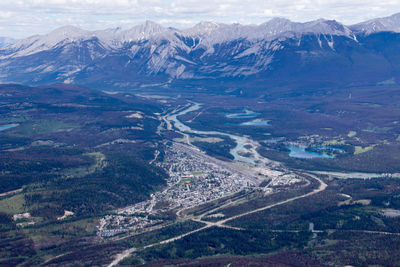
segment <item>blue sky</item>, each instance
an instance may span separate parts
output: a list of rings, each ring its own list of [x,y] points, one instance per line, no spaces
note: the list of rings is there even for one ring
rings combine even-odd
[[[282,17],[301,22],[320,18],[335,19],[348,25],[374,18],[388,16],[395,13],[400,12],[400,0],[266,0],[203,0],[199,1],[191,0],[0,0],[0,36],[5,36],[17,38],[23,38],[37,33],[42,34],[64,25],[73,25],[89,30],[111,28],[120,26],[126,28],[139,24],[146,20],[152,20],[166,26],[173,26],[179,28],[186,28],[192,26],[200,21],[211,21],[228,23],[259,24],[275,17]]]

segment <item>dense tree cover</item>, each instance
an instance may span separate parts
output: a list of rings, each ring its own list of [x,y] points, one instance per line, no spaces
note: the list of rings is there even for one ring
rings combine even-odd
[[[155,149],[162,149],[158,144],[161,138],[155,133],[159,123],[152,113],[161,111],[156,103],[125,94],[108,95],[99,91],[71,86],[61,85],[35,88],[10,85],[4,85],[0,87],[2,94],[8,94],[7,98],[0,98],[1,107],[0,124],[14,123],[19,126],[0,132],[0,147],[4,149],[0,156],[0,193],[23,188],[23,198],[25,202],[21,204],[35,216],[53,220],[67,209],[81,215],[89,215],[100,214],[104,211],[141,201],[147,198],[150,192],[164,185],[165,172],[147,163],[154,158]],[[131,118],[127,115],[140,114]]]
[[[290,233],[273,233],[266,231],[257,231],[250,230],[242,231],[220,228],[213,228],[188,236],[171,244],[150,248],[143,252],[139,252],[135,257],[143,258],[146,261],[151,261],[155,259],[188,258],[196,258],[205,256],[209,256],[225,254],[236,255],[246,255],[258,253],[266,253],[278,250],[284,248],[298,248],[303,247],[306,243],[310,234],[307,232],[300,232],[296,234]]]
[[[165,183],[164,180],[165,175],[162,170],[155,167],[149,168],[143,161],[128,154],[106,154],[107,160],[107,166],[100,171],[80,178],[62,179],[58,179],[46,185],[46,193],[40,194],[31,194],[26,197],[28,205],[39,206],[38,215],[44,215],[49,206],[53,205],[57,205],[61,211],[65,210],[71,210],[75,212],[79,215],[91,215],[100,214],[104,211],[142,201],[148,197],[149,193]]]
[[[396,179],[373,179],[367,180],[355,179],[345,180],[331,179],[326,181],[329,186],[326,190],[318,194],[291,202],[260,212],[242,217],[227,223],[247,230],[241,230],[213,228],[188,236],[171,244],[155,247],[136,253],[122,263],[127,264],[137,264],[146,262],[149,267],[158,264],[177,264],[190,265],[188,259],[195,259],[198,264],[204,264],[221,262],[234,264],[237,260],[234,255],[257,255],[256,258],[247,258],[248,263],[256,262],[259,257],[265,257],[265,262],[275,262],[270,266],[280,266],[277,263],[301,266],[301,262],[307,262],[307,266],[340,266],[344,265],[363,266],[371,263],[383,266],[395,266],[399,263],[398,250],[398,238],[396,234],[400,233],[400,217],[389,217],[382,214],[382,209],[391,208],[397,208],[396,204],[389,204],[386,199],[381,203],[381,197],[394,198],[400,194],[400,181]],[[295,252],[297,261],[291,262],[289,258],[285,258]],[[323,232],[312,233],[309,229],[312,222],[315,230]],[[213,256],[208,260],[202,259],[205,256]],[[380,231],[395,234],[379,234]],[[273,255],[261,256],[273,251]],[[386,241],[393,245],[388,246]]]
[[[151,244],[177,236],[204,226],[205,224],[192,221],[188,220],[190,221],[172,223],[169,225],[160,229],[157,229],[153,231],[131,236],[120,241],[124,244],[129,247],[135,247],[139,248],[149,244]]]
[[[180,117],[188,125],[195,129],[221,131],[241,135],[247,135],[260,142],[264,147],[260,151],[263,156],[285,163],[290,167],[302,169],[319,170],[380,172],[397,172],[400,164],[400,143],[397,139],[400,134],[400,125],[398,119],[400,112],[398,104],[400,97],[398,86],[352,86],[336,88],[326,87],[318,88],[302,87],[293,92],[293,88],[300,85],[296,84],[292,86],[273,87],[265,89],[262,95],[256,98],[249,95],[234,96],[225,94],[197,96],[198,101],[204,104],[201,112],[192,112]],[[306,146],[320,146],[327,144],[344,149],[345,153],[341,153],[334,159],[298,159],[289,157],[285,145],[290,142],[298,142]],[[225,116],[229,114],[241,113],[248,109],[259,115],[249,118],[234,118]],[[267,120],[270,125],[258,126],[242,126],[242,122],[248,122],[255,119]],[[249,81],[247,91],[257,92],[261,87]],[[371,146],[374,148],[362,153],[354,153],[357,147],[364,149]]]
[[[235,146],[235,143],[231,140],[227,138],[224,138],[224,142],[211,143],[205,142],[193,142],[193,146],[194,145],[198,147],[204,151],[209,155],[213,157],[219,158],[223,160],[228,160],[226,159],[232,160],[233,158],[232,154],[230,154],[230,150]]]
[[[88,264],[105,264],[110,256],[126,247],[120,244],[109,244],[96,248],[92,248],[97,241],[96,232],[99,216],[108,211],[147,199],[150,193],[163,187],[166,175],[162,169],[148,163],[154,158],[155,150],[163,150],[163,145],[160,137],[156,132],[159,122],[153,113],[162,112],[157,102],[125,94],[109,95],[99,91],[73,86],[60,85],[37,87],[29,87],[14,85],[1,85],[0,90],[0,125],[13,124],[18,126],[0,132],[0,193],[6,193],[0,200],[0,213],[1,224],[0,265],[11,266],[21,262],[34,267],[51,255],[56,255],[68,252],[73,253],[58,261],[66,263],[86,256]],[[11,219],[12,214],[28,212],[28,217],[15,221]],[[71,211],[75,214],[64,220],[57,220],[66,211]],[[103,257],[98,257],[98,251],[103,251]],[[132,113],[140,115],[129,117]]]
[[[0,266],[14,266],[28,259],[36,254],[33,243],[22,231],[18,230],[11,216],[7,214],[0,212]]]
[[[64,86],[53,86],[37,88],[9,85],[0,87],[7,98],[0,98],[0,124],[18,123],[19,126],[0,133],[0,194],[17,189],[22,190],[0,198],[0,208],[9,214],[0,213],[0,259],[8,259],[0,264],[13,265],[24,261],[28,265],[37,265],[54,255],[64,254],[49,261],[49,265],[106,265],[113,255],[133,246],[140,247],[199,228],[201,224],[192,222],[173,223],[174,216],[165,215],[171,225],[151,232],[132,236],[120,241],[103,240],[101,244],[95,234],[99,216],[105,212],[146,199],[150,193],[163,187],[166,174],[150,162],[154,159],[155,151],[159,150],[161,160],[164,140],[180,136],[168,130],[161,135],[157,135],[158,117],[162,110],[159,103],[153,100],[140,99],[125,93],[110,95],[88,89]],[[301,266],[323,266],[324,261],[332,265],[365,265],[369,263],[398,266],[398,243],[394,236],[377,236],[355,231],[383,231],[400,233],[399,219],[383,216],[382,208],[400,209],[400,183],[394,179],[348,180],[329,179],[327,191],[228,222],[246,229],[242,231],[213,228],[186,237],[174,243],[145,250],[124,261],[125,264],[179,260],[198,259],[206,256],[232,258],[238,255],[262,255],[270,263],[292,264],[297,259]],[[221,131],[248,135],[263,144],[260,153],[296,168],[343,170],[393,171],[398,169],[399,143],[396,139],[399,129],[395,110],[390,114],[386,113],[394,107],[385,96],[379,94],[373,99],[373,90],[366,88],[364,99],[349,100],[344,104],[337,100],[348,96],[349,90],[333,92],[334,97],[328,100],[325,93],[308,91],[292,102],[294,96],[269,94],[257,99],[242,97],[234,98],[223,96],[196,96],[206,104],[202,113],[188,113],[180,119],[197,129]],[[215,212],[228,217],[309,192],[319,186],[313,179],[309,185],[299,184],[290,188],[280,188],[278,193],[268,195],[250,190],[240,192],[230,199],[223,199],[189,210],[188,214],[199,214],[235,199],[242,199],[239,205],[227,207]],[[345,153],[332,160],[302,160],[289,158],[284,143],[271,144],[270,139],[293,141],[310,136],[332,140],[343,138]],[[261,119],[271,120],[271,126],[241,127],[241,123],[249,119],[227,119],[226,113],[243,111],[243,107],[259,112]],[[193,142],[211,155],[229,158],[229,149],[234,146],[231,139],[219,143]],[[35,224],[27,226],[22,230],[15,225],[28,220],[12,221],[11,214],[29,212]],[[372,151],[354,155],[356,145],[364,147],[377,144]],[[56,220],[65,210],[74,211],[74,215],[62,221]],[[309,231],[310,223],[323,232],[315,235]],[[356,130],[356,137],[349,136],[349,130]],[[357,88],[351,90],[354,95],[362,92]],[[371,107],[378,109],[369,117]],[[385,242],[393,242],[393,246],[385,246]],[[395,100],[398,96],[396,91],[392,91]],[[359,238],[361,245],[352,240]],[[273,253],[277,257],[264,254]]]

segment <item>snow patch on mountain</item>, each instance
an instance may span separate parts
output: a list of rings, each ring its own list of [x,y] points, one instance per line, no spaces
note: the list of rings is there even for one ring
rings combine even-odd
[[[337,35],[345,36],[353,38],[353,34],[349,28],[335,21],[320,19],[312,22],[300,23],[281,18],[274,18],[267,22],[260,25],[254,25],[228,24],[209,22],[202,22],[189,29],[181,30],[166,28],[156,23],[149,21],[126,30],[120,28],[92,31],[83,30],[73,26],[68,26],[62,27],[44,35],[36,35],[20,41],[6,48],[1,59],[9,57],[21,57],[30,55],[62,46],[69,43],[78,45],[86,41],[97,40],[101,46],[108,50],[117,51],[128,44],[132,44],[131,53],[134,57],[138,51],[138,47],[147,42],[151,43],[150,54],[153,54],[162,43],[167,40],[172,47],[188,52],[198,49],[205,49],[204,55],[213,54],[215,45],[231,42],[235,40],[247,40],[254,42],[261,40],[272,40],[278,38],[283,38],[298,37],[300,35],[309,33]],[[194,40],[191,46],[186,45],[179,37],[188,38]]]
[[[136,79],[154,77],[160,74],[161,79],[207,78],[226,77],[242,77],[273,69],[277,58],[285,48],[297,49],[294,53],[300,53],[304,59],[310,55],[314,57],[322,57],[326,51],[336,53],[335,47],[339,50],[343,40],[357,42],[356,34],[361,31],[367,33],[389,29],[400,32],[400,13],[391,17],[368,21],[363,24],[348,27],[334,20],[321,19],[303,23],[295,22],[282,18],[276,18],[259,25],[249,25],[202,22],[189,29],[181,30],[164,27],[151,21],[126,29],[117,28],[93,31],[84,30],[71,26],[62,27],[44,35],[35,35],[0,49],[0,77],[11,77],[13,73],[17,77],[34,77],[35,81],[59,81],[70,82],[89,77],[101,77],[115,74],[128,79]]]
[[[16,42],[16,40],[12,38],[6,37],[0,37],[0,48],[9,46],[10,45]]]
[[[5,48],[11,53],[13,57],[17,57],[26,56],[43,51],[51,49],[59,45],[76,42],[83,39],[87,38],[89,32],[78,28],[73,26],[64,26],[53,31],[45,35],[37,35],[21,40]]]
[[[374,19],[370,20],[350,26],[351,29],[356,32],[361,32],[368,35],[369,34],[373,33],[386,31],[393,32],[400,32],[400,13],[398,13],[388,17]]]

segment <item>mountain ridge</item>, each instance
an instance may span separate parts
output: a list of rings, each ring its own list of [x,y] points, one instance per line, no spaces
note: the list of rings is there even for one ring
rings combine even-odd
[[[205,21],[197,24],[191,28],[183,30],[168,28],[152,21],[148,21],[125,30],[118,28],[91,31],[81,29],[71,25],[63,26],[43,35],[34,35],[18,41],[7,48],[10,52],[15,51],[19,51],[25,48],[30,44],[37,43],[45,47],[51,47],[65,40],[75,41],[80,40],[87,40],[96,36],[102,43],[114,48],[122,45],[128,42],[160,37],[163,38],[175,34],[186,36],[208,38],[210,43],[218,43],[235,39],[271,39],[277,37],[281,34],[290,33],[294,34],[315,33],[341,35],[351,35],[350,30],[344,25],[333,20],[328,20],[320,19],[308,22],[300,23],[281,18],[274,18],[259,25],[244,25],[236,23],[232,24],[228,24]],[[212,35],[221,35],[226,38],[216,38]]]
[[[389,50],[375,39],[368,37],[374,34],[385,34],[384,27],[369,32],[371,21],[351,26],[344,25],[334,20],[319,19],[309,22],[300,23],[281,18],[275,18],[259,25],[228,24],[209,22],[200,22],[193,27],[185,30],[164,27],[154,22],[149,21],[126,30],[120,28],[92,31],[83,30],[73,26],[64,26],[44,35],[35,35],[0,49],[0,81],[38,84],[58,82],[109,87],[134,86],[157,82],[168,84],[177,79],[189,80],[194,79],[242,79],[253,75],[267,79],[283,79],[290,80],[295,76],[302,79],[317,73],[323,77],[333,77],[359,83],[351,77],[344,78],[337,66],[344,66],[353,76],[370,81],[372,77],[377,77],[374,82],[392,78],[397,71],[397,57],[391,58],[367,42],[376,42],[380,49]],[[394,30],[400,13],[389,17],[378,19],[381,23]],[[365,62],[373,64],[377,59],[386,74],[377,66],[373,76],[366,74],[372,70]],[[395,31],[387,34],[399,34]],[[397,41],[391,44],[397,47]],[[321,72],[321,66],[327,72]]]
[[[369,34],[379,32],[385,31],[396,32],[400,32],[400,13],[397,13],[390,16],[382,18],[379,18],[373,19],[353,25],[351,27],[353,31],[360,32],[365,34]]]
[[[202,21],[190,28],[180,30],[175,28],[167,27],[152,21],[146,21],[142,24],[136,25],[123,31],[120,27],[93,31],[81,29],[75,26],[69,25],[63,26],[56,29],[47,34],[41,35],[34,35],[13,43],[17,46],[33,38],[58,35],[62,35],[68,38],[74,37],[87,38],[95,36],[102,40],[107,39],[106,35],[114,35],[120,38],[122,42],[128,42],[137,39],[146,39],[161,33],[177,33],[185,35],[204,36],[222,28],[226,30],[234,28],[241,33],[237,38],[243,37],[250,38],[254,38],[254,33],[246,34],[246,31],[251,30],[260,35],[256,37],[270,38],[286,32],[303,33],[314,33],[344,35],[350,35],[352,31],[359,33],[361,32],[367,34],[385,31],[389,31],[400,32],[400,12],[387,17],[373,19],[351,25],[346,25],[334,20],[330,20],[321,18],[316,20],[305,22],[294,22],[286,18],[276,17],[258,25],[250,24],[249,25],[236,23],[228,24],[209,21]],[[1,37],[4,39],[14,40],[11,38],[7,38]]]
[[[0,37],[0,48],[8,46],[16,42],[18,40],[8,37]]]

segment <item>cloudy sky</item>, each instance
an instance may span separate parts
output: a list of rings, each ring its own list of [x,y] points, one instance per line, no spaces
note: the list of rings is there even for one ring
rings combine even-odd
[[[346,24],[352,24],[373,18],[387,16],[400,11],[400,0],[199,0],[67,0],[0,0],[0,36],[5,36],[17,38],[23,38],[37,33],[42,34],[64,25],[73,25],[90,30],[116,27],[120,26],[126,28],[136,25],[146,20],[151,20],[167,26],[173,26],[179,28],[187,28],[200,21],[212,21],[230,23],[236,22],[246,24],[254,23],[258,24],[266,21],[274,17],[282,17],[301,22],[320,18],[335,19]]]

